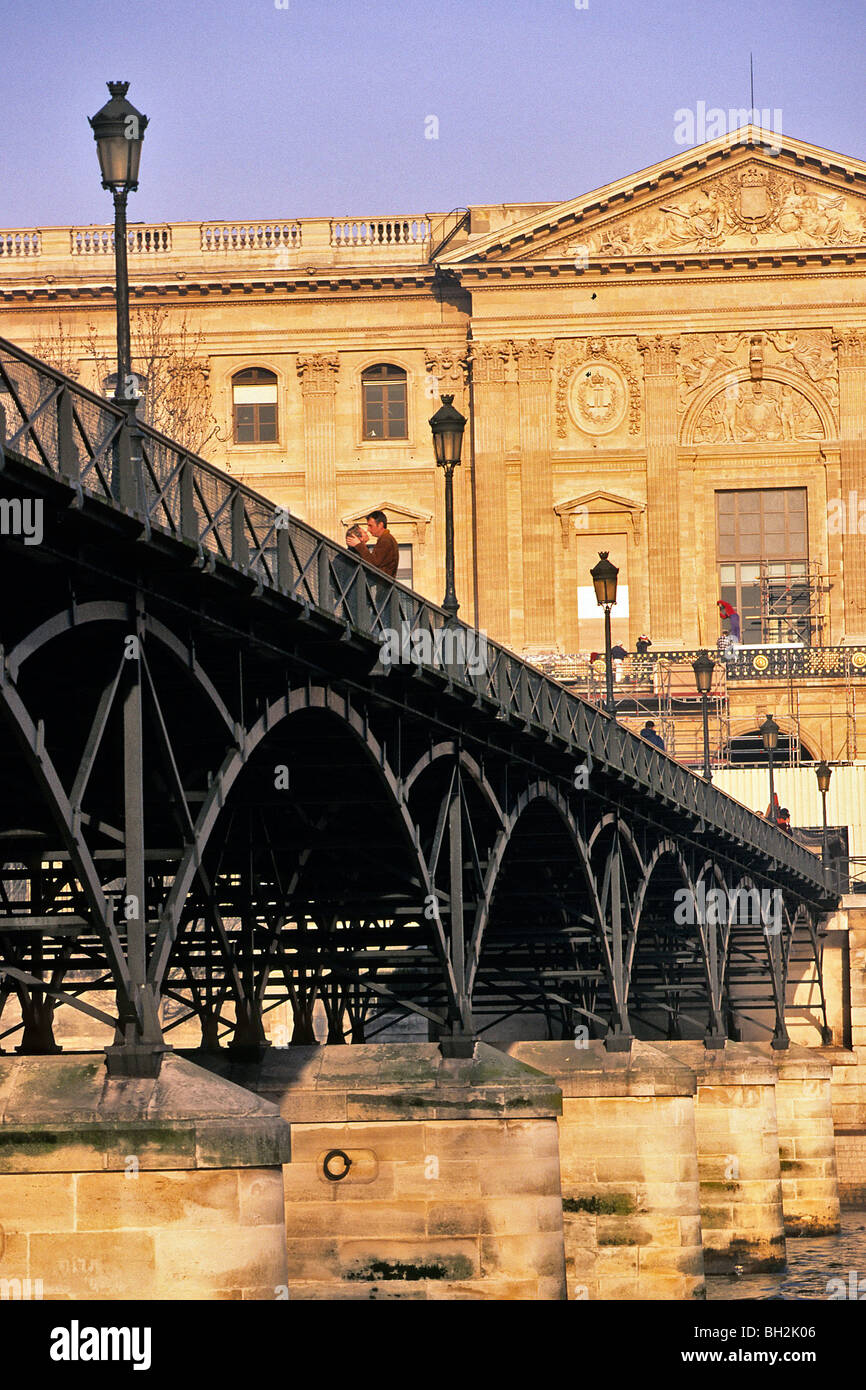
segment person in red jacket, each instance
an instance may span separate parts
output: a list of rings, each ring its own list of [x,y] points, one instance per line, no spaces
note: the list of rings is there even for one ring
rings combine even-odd
[[[730,635],[734,642],[740,643],[740,616],[737,610],[728,602],[719,600],[717,604],[723,617],[727,617],[729,621]]]

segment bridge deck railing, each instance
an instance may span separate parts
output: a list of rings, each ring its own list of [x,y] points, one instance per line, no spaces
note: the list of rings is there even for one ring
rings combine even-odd
[[[345,624],[347,629],[380,644],[382,661],[420,665],[466,689],[495,715],[569,747],[577,757],[610,767],[628,786],[639,787],[743,845],[749,845],[797,876],[812,898],[831,899],[831,884],[815,855],[725,793],[703,781],[606,714],[497,643],[462,623],[450,623],[445,611],[367,565],[287,511],[136,419],[123,404],[99,396],[0,338],[0,441],[6,450],[63,479],[78,491],[123,509],[149,527],[197,546],[203,564],[223,562],[248,574],[261,584]]]

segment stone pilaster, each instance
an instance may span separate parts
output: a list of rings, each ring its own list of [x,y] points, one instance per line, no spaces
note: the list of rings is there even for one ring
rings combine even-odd
[[[460,620],[471,624],[475,622],[474,607],[472,515],[472,475],[469,439],[470,424],[464,436],[461,466],[454,471],[453,483],[455,528],[455,585],[460,608]],[[454,396],[454,407],[467,417],[471,415],[468,391],[469,363],[467,344],[450,347],[438,345],[425,350],[428,416],[439,408],[441,395],[448,392]],[[441,470],[437,469],[435,478],[436,520],[434,524],[437,550],[437,583],[443,589],[435,588],[431,597],[438,603],[444,591],[444,481]]]
[[[512,349],[508,342],[472,344],[473,399],[475,432],[475,492],[479,610],[476,623],[494,639],[508,644],[510,640],[510,607],[508,597],[509,563],[506,466],[505,462],[506,384]]]
[[[781,1168],[783,1208],[786,1234],[793,1236],[835,1235],[840,1230],[840,1204],[831,1098],[832,1063],[817,1049],[792,1048],[771,1054],[777,1070],[776,1098]],[[761,1044],[761,1050],[770,1052],[770,1044]]]
[[[848,641],[866,642],[866,535],[860,534],[858,527],[860,497],[866,498],[866,330],[846,328],[835,334],[832,341],[838,357],[839,387],[839,421],[841,465],[841,491],[846,521],[843,537],[843,563],[842,588],[845,606],[845,636]]]
[[[521,466],[521,495],[524,595],[524,643],[526,648],[548,651],[556,645],[554,569],[554,539],[552,521],[553,494],[552,465],[549,443],[551,434],[550,407],[550,389],[554,343],[530,340],[513,344],[518,371]]]
[[[638,349],[643,354],[646,404],[648,567],[652,640],[656,648],[683,645],[680,569],[681,534],[678,501],[677,453],[677,398],[676,355],[679,350],[679,339],[657,336],[638,339]]]
[[[832,1093],[839,1189],[842,1206],[866,1207],[866,908],[854,906],[850,898],[838,921],[847,925],[845,948],[842,953],[841,991],[844,1003],[842,1021],[837,1033],[845,1047],[832,1049],[833,1073]]]
[[[297,369],[301,384],[304,415],[304,448],[307,521],[315,528],[331,536],[337,534],[338,516],[336,485],[336,427],[335,416],[336,386],[340,359],[335,355],[315,354],[297,357]]]
[[[705,1270],[709,1274],[770,1270],[784,1267],[786,1257],[776,1096],[776,1066],[754,1046],[729,1042],[723,1051],[708,1050],[700,1043],[674,1041],[654,1043],[656,1049],[694,1070],[698,1082],[695,1116]]]

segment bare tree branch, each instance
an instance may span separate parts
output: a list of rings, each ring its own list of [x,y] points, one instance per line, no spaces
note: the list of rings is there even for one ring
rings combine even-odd
[[[219,436],[219,425],[211,410],[208,360],[203,351],[204,333],[191,328],[185,315],[176,325],[169,327],[169,310],[160,306],[135,307],[131,315],[132,375],[137,378],[132,387],[140,392],[138,417],[192,452],[202,454],[210,440]],[[69,326],[60,318],[55,326],[34,341],[34,355],[77,380],[83,364],[90,364],[96,377],[96,389],[104,392],[117,367],[94,323],[89,324],[82,340],[77,342]]]

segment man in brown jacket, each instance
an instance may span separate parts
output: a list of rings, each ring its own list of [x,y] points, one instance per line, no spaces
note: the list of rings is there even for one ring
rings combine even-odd
[[[399,548],[397,542],[387,527],[387,518],[384,512],[378,510],[368,514],[367,523],[369,531],[375,541],[374,549],[362,557],[390,577],[396,577],[399,561]]]

